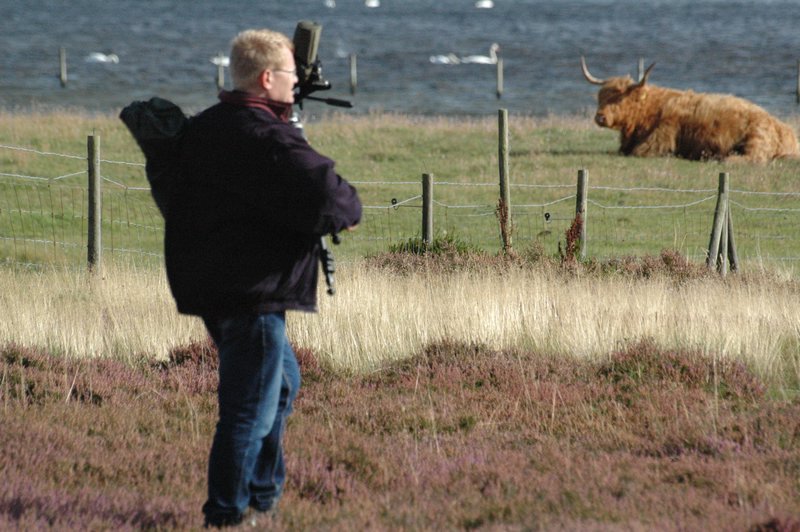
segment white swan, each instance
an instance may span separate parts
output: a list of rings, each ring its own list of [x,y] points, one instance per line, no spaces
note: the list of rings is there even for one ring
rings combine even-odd
[[[435,55],[429,57],[429,61],[434,64],[453,65],[458,65],[461,61],[455,54],[451,53],[444,55]]]
[[[484,64],[496,64],[498,60],[497,53],[500,49],[500,45],[496,43],[492,43],[490,47],[488,56],[474,55],[463,57],[459,60],[463,63]]]
[[[365,6],[369,8],[375,8],[380,7],[380,0],[365,0]]]
[[[494,7],[494,2],[491,0],[479,0],[475,2],[475,7],[479,9],[490,9]]]
[[[98,52],[94,52],[87,55],[84,60],[88,63],[111,63],[115,64],[119,63],[119,57],[115,54],[111,53],[107,54]]]
[[[210,62],[218,66],[229,67],[230,63],[230,58],[222,54],[220,54],[211,58],[210,57]]]

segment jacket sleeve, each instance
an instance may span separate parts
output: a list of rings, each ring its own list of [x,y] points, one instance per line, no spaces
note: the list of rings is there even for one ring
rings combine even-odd
[[[287,211],[290,225],[295,231],[309,234],[320,235],[339,232],[360,222],[362,211],[362,206],[355,188],[335,172],[335,162],[316,152],[295,128],[288,126],[281,129],[279,146],[282,152],[276,155],[276,162],[288,175],[292,192],[288,195],[291,205]]]

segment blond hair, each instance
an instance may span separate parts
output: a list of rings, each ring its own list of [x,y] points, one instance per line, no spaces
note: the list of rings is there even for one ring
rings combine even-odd
[[[267,69],[279,67],[281,58],[280,52],[284,46],[293,51],[293,43],[287,36],[279,32],[266,29],[251,29],[242,31],[232,40],[230,58],[230,69],[233,85],[235,89],[245,90],[251,88],[263,71]]]

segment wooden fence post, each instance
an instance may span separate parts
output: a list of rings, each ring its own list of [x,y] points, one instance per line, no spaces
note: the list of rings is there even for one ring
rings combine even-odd
[[[727,228],[728,195],[729,187],[729,177],[728,173],[724,172],[719,174],[719,178],[718,197],[713,222],[708,251],[707,262],[707,267],[710,269],[717,267],[718,260],[722,260],[721,269],[725,268],[724,263],[726,257],[720,257],[721,249],[720,245],[723,235],[723,227]],[[727,241],[722,248],[727,251]],[[725,236],[727,240],[729,231],[725,231]]]
[[[728,255],[729,249],[729,233],[728,229],[729,203],[729,189],[727,186],[726,189],[724,204],[724,213],[718,253],[719,261],[718,271],[723,278],[728,274],[729,265]]]
[[[422,210],[422,240],[426,246],[431,244],[433,237],[433,181],[434,177],[433,174],[422,174],[422,199],[423,203]]]
[[[588,173],[586,169],[579,169],[578,176],[576,196],[576,217],[580,216],[581,221],[580,236],[581,245],[580,246],[580,259],[584,260],[586,256],[587,243],[586,239],[587,233],[587,215],[588,193]]]
[[[59,74],[59,78],[61,87],[66,87],[68,79],[67,70],[67,64],[66,51],[65,47],[60,47],[59,52],[59,63],[60,67]]]
[[[509,253],[512,249],[512,227],[510,193],[509,162],[509,145],[508,122],[508,114],[507,109],[500,109],[498,113],[498,151],[500,196],[497,210],[503,244],[503,249],[504,253]]]
[[[498,100],[502,97],[504,89],[504,66],[502,58],[498,58],[497,64],[496,75],[496,94]]]
[[[100,165],[100,136],[90,135],[87,140],[88,180],[88,231],[87,254],[88,270],[93,271],[99,270],[101,263],[101,247],[102,243],[101,234],[101,188]]]
[[[727,218],[728,248],[728,256],[730,264],[730,271],[739,271],[739,260],[734,233],[734,229],[731,210],[730,209],[730,200],[728,203]]]
[[[351,53],[349,57],[350,61],[350,93],[355,95],[357,87],[357,54]]]

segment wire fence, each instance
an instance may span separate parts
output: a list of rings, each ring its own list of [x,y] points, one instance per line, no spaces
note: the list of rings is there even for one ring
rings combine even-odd
[[[662,249],[674,249],[694,261],[706,261],[718,188],[680,189],[676,188],[589,186],[586,219],[587,256],[599,259],[659,253]],[[732,189],[731,193],[731,213],[736,221],[739,256],[744,261],[793,263],[800,260],[800,238],[794,229],[800,221],[800,193],[771,193]],[[576,182],[544,185],[511,184],[511,214],[514,248],[520,250],[538,241],[548,253],[555,253],[575,217],[577,196]],[[445,188],[457,188],[456,196],[468,187],[481,189],[481,194],[470,193],[471,203],[434,200],[435,236],[450,235],[485,250],[496,251],[503,247],[497,215],[498,184],[436,182],[434,198]],[[385,250],[389,243],[421,236],[422,195],[412,193],[421,186],[419,182],[406,182],[401,185],[409,191],[409,195],[392,198],[386,205],[366,207],[362,233],[348,238],[381,243],[374,250]],[[368,182],[361,182],[360,187],[375,186]]]
[[[87,156],[48,152],[20,146],[0,145],[0,152],[14,152],[51,161],[40,166],[48,170],[40,176],[0,171],[0,256],[5,263],[36,265],[51,263],[85,264],[87,260],[88,205]],[[654,187],[621,187],[590,184],[586,206],[586,256],[602,258],[656,254],[663,249],[673,249],[696,261],[706,260],[718,188],[679,189]],[[102,252],[104,259],[144,265],[162,264],[164,222],[150,195],[143,163],[100,159]],[[739,190],[734,185],[730,191],[730,213],[736,221],[736,238],[741,262],[783,263],[792,265],[800,259],[800,193]],[[422,237],[423,198],[420,179],[403,181],[353,181],[364,202],[363,218],[358,230],[347,235],[335,250],[338,259],[345,260],[387,251],[391,245]],[[498,183],[435,181],[432,202],[434,237],[448,236],[485,251],[498,252],[503,246],[497,209],[500,192]],[[514,249],[519,250],[537,243],[548,253],[556,253],[576,215],[576,182],[545,184],[510,184],[510,214]]]
[[[32,266],[47,263],[79,264],[87,260],[89,209],[87,156],[56,153],[16,146],[0,145],[0,151],[13,151],[54,160],[40,166],[57,171],[56,175],[31,175],[16,173],[0,172],[0,256],[4,262]],[[131,167],[144,178],[144,164],[99,159],[108,169],[109,176],[103,176],[101,221],[103,250],[118,260],[140,263],[160,262],[163,237],[163,221],[150,195],[150,187],[130,186],[113,179],[113,167],[120,165]]]

